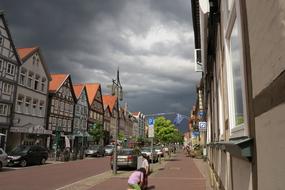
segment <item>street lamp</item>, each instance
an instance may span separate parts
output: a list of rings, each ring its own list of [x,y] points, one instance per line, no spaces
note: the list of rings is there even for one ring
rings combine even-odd
[[[119,120],[119,110],[120,112],[119,105],[119,101],[122,101],[123,99],[123,93],[121,84],[119,78],[119,68],[117,71],[117,78],[115,81],[113,78],[112,83],[112,95],[116,95],[117,97],[117,124],[115,130],[114,137],[115,135],[115,144],[113,156],[113,174],[117,174],[117,144],[118,138]]]

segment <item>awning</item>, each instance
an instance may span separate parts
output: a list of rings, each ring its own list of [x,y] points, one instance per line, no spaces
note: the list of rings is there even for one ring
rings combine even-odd
[[[212,142],[208,144],[208,146],[213,147],[215,147],[228,152],[232,155],[249,160],[251,160],[252,154],[252,149],[253,139],[251,138],[249,138],[245,137],[247,138],[232,139],[234,140],[226,141]]]
[[[50,130],[46,130],[42,125],[38,125],[28,124],[26,125],[25,125],[21,127],[12,127],[10,128],[10,132],[16,133],[20,133],[37,134],[43,134],[48,135],[52,134],[52,131]]]

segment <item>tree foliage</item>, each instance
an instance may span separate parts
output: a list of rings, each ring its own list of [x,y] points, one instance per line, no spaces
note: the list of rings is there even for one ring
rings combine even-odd
[[[173,143],[178,142],[183,142],[183,137],[182,135],[171,121],[163,117],[159,117],[155,119],[154,129],[155,135],[155,141],[158,142],[165,144]]]
[[[99,123],[97,123],[90,129],[89,133],[93,138],[96,143],[98,144],[101,138],[103,138],[104,133],[103,130],[103,125]]]

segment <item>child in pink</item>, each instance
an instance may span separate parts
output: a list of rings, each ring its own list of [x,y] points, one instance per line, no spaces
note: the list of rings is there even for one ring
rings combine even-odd
[[[130,187],[136,190],[141,190],[141,189],[140,185],[143,183],[145,172],[146,172],[145,168],[139,168],[139,169],[133,172],[130,176],[128,180],[128,183]]]

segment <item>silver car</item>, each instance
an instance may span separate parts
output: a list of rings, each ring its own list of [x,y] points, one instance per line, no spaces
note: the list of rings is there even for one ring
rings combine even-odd
[[[0,149],[0,171],[2,168],[3,167],[7,166],[8,162],[8,156],[5,151],[1,148]]]
[[[109,155],[109,156],[113,154],[114,147],[116,146],[113,145],[106,145],[105,148],[105,155]]]

